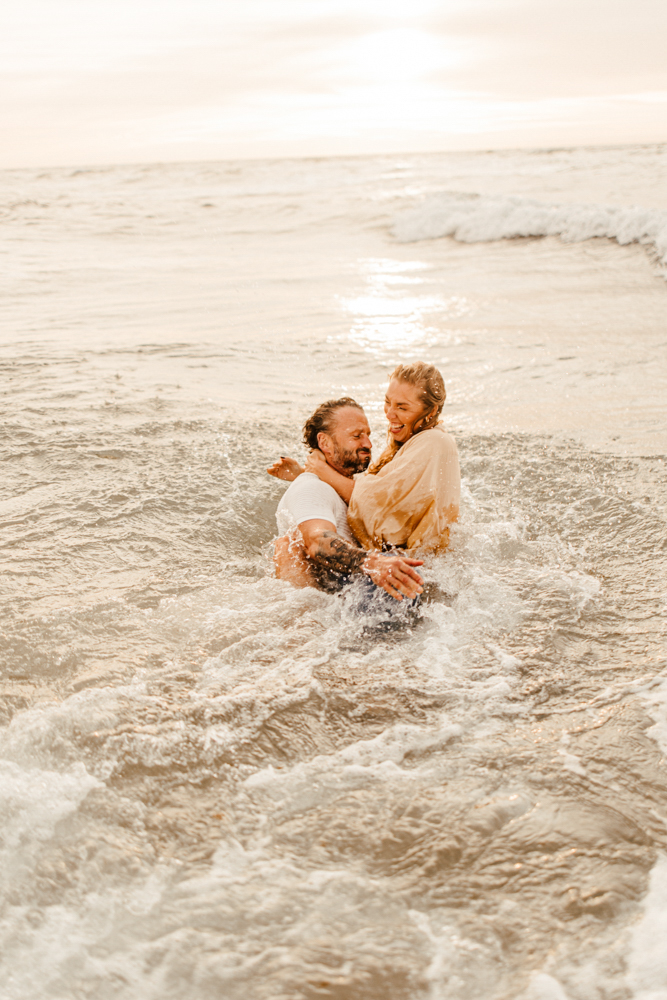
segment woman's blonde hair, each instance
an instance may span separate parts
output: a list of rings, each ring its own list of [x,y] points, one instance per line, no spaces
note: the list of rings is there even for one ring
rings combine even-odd
[[[413,386],[417,388],[419,397],[424,406],[424,414],[430,414],[417,420],[412,430],[412,436],[422,431],[435,427],[443,408],[446,397],[446,391],[443,378],[437,367],[421,362],[417,362],[407,365],[400,365],[390,374],[390,380],[397,380]],[[393,459],[402,444],[395,441],[388,432],[388,444],[379,459],[368,470],[371,474],[375,474]]]

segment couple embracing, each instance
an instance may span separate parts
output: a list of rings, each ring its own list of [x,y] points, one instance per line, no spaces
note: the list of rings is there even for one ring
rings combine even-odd
[[[439,418],[445,401],[445,383],[436,367],[421,363],[398,366],[391,376],[383,407],[389,423],[387,448],[371,466],[370,429],[362,407],[349,397],[328,401],[317,408],[304,427],[304,441],[311,452],[304,468],[291,458],[281,458],[267,470],[272,476],[292,482],[279,504],[276,514],[280,536],[275,543],[276,576],[297,586],[311,586],[330,591],[340,590],[359,576],[373,593],[379,588],[397,601],[417,601],[423,587],[416,567],[423,565],[422,554],[444,552],[449,542],[449,526],[458,519],[460,492],[459,464],[455,440],[445,430]]]

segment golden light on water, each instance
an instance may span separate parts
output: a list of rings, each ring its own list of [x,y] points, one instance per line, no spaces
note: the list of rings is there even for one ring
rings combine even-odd
[[[471,304],[462,296],[445,297],[431,294],[417,295],[415,287],[424,283],[424,278],[419,274],[429,266],[418,261],[400,261],[382,258],[360,261],[360,270],[365,276],[366,292],[358,296],[340,300],[341,307],[353,319],[346,339],[382,360],[399,348],[409,351],[424,348],[448,339],[436,321],[451,320],[471,312]]]

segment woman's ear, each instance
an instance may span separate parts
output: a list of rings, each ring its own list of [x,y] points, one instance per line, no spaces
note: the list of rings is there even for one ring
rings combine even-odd
[[[430,427],[434,425],[433,420],[437,413],[437,406],[433,406],[430,410],[423,414],[422,417],[417,420],[413,428],[413,434]]]

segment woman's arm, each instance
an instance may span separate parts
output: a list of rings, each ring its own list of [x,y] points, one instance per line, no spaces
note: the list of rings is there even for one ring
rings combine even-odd
[[[354,488],[354,480],[343,475],[335,471],[332,467],[328,465],[324,456],[317,448],[310,453],[304,471],[314,473],[319,479],[333,487],[346,504],[349,504]]]

